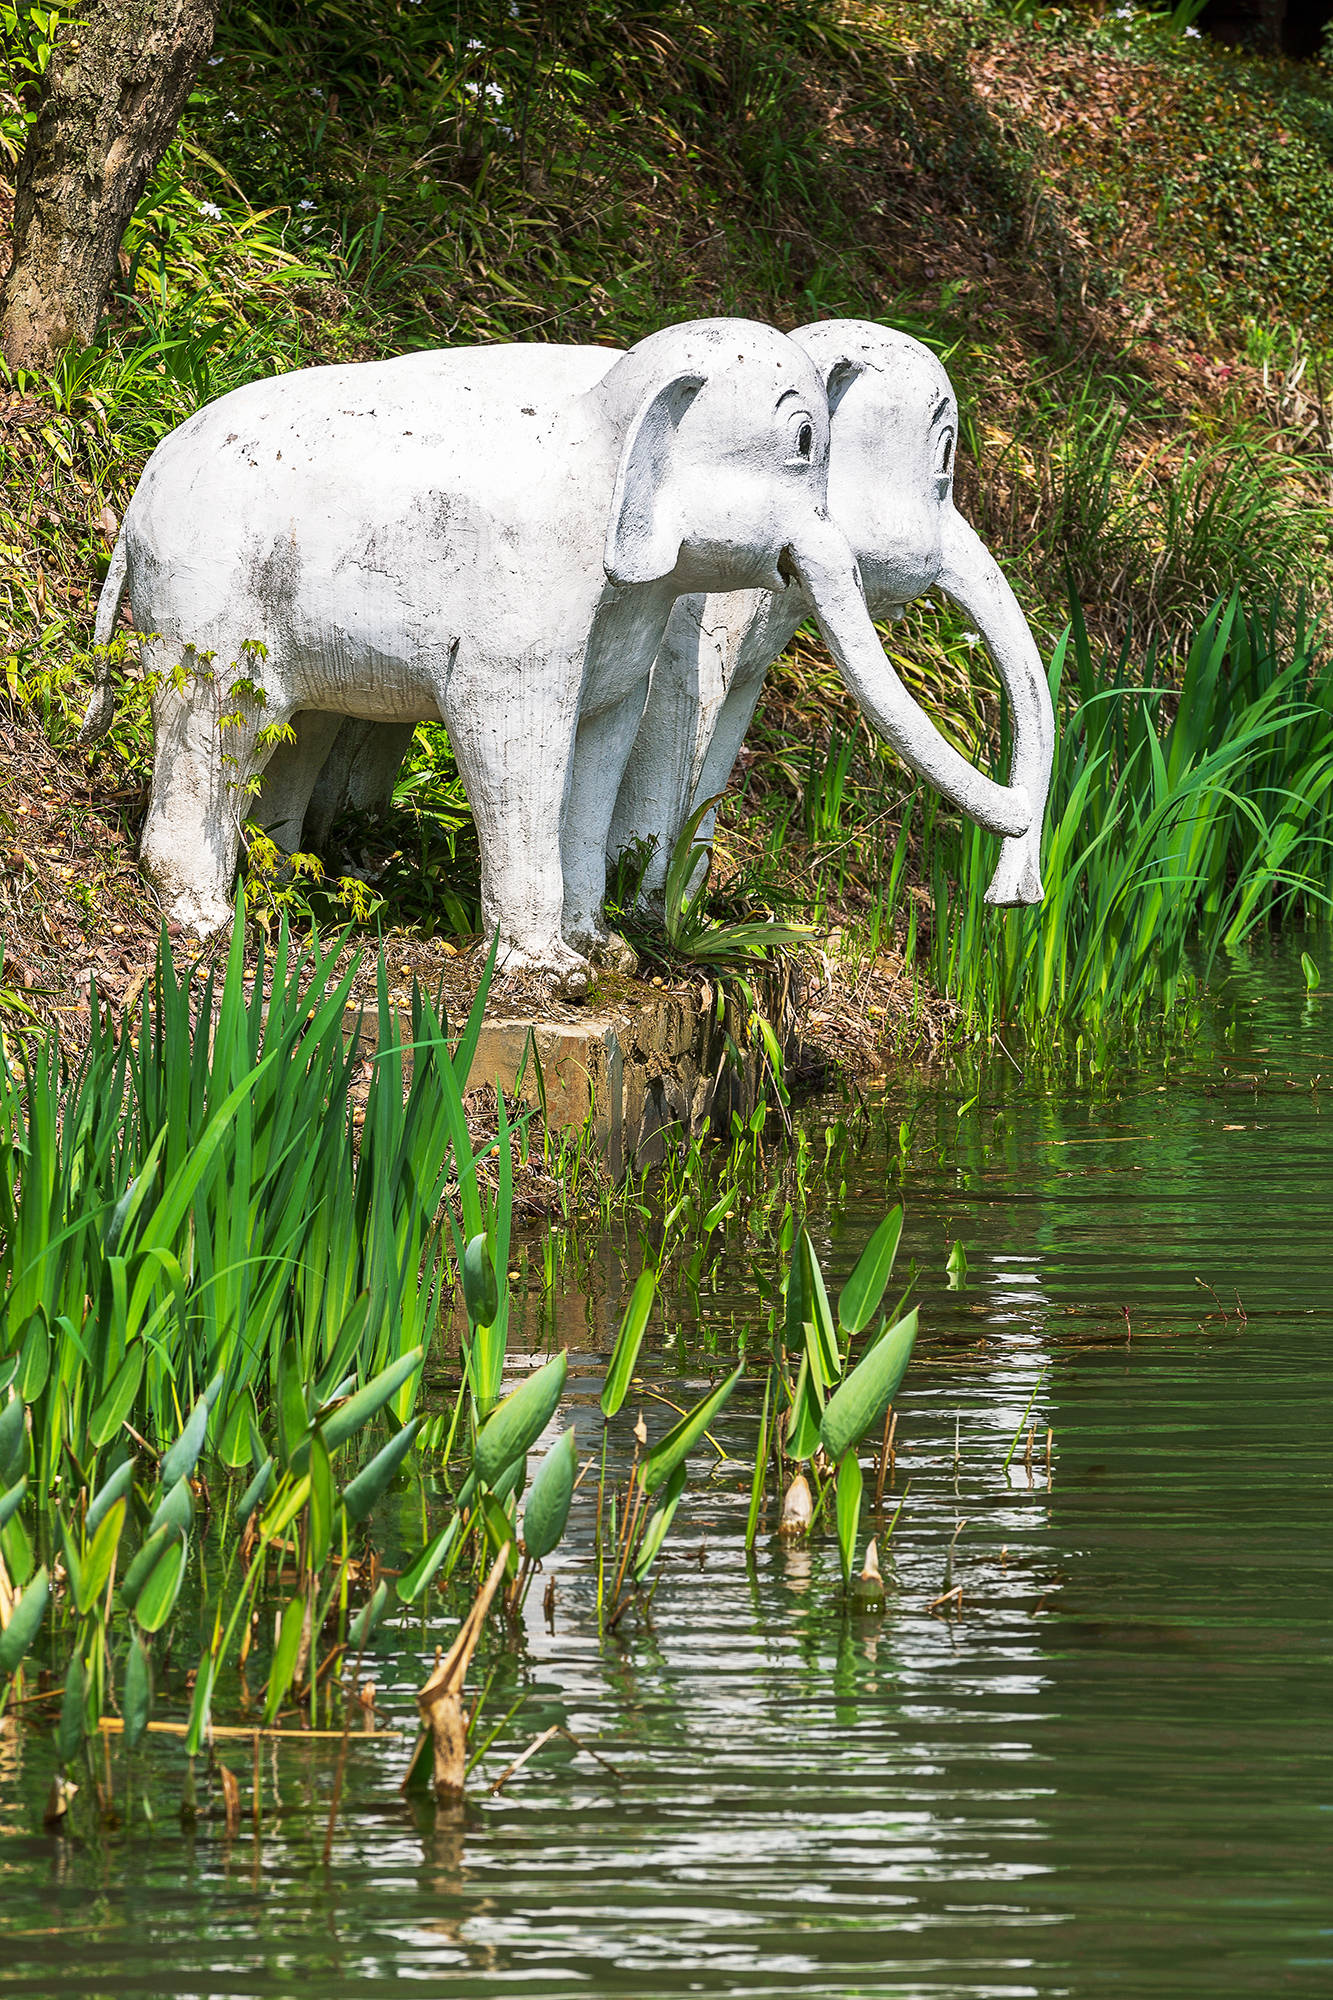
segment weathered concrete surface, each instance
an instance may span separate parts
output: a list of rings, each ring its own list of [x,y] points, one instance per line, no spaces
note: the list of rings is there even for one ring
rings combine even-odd
[[[467,1082],[470,1089],[494,1084],[543,1111],[551,1129],[584,1129],[616,1178],[631,1167],[652,1164],[664,1156],[674,1127],[687,1135],[728,1130],[733,1111],[748,1118],[757,1100],[764,1066],[757,1037],[751,1037],[744,1007],[728,1001],[719,1022],[716,984],[703,976],[653,1002],[608,1008],[575,1023],[499,1018],[484,1022]],[[785,1055],[795,1050],[797,1022],[790,981],[772,973],[751,981]]]

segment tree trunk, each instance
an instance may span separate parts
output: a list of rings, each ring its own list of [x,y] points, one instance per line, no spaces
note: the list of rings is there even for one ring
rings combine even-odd
[[[61,33],[44,79],[43,95],[17,172],[11,265],[0,304],[0,345],[11,368],[47,371],[70,340],[90,341],[106,306],[122,236],[149,176],[169,144],[200,64],[210,48],[220,0],[88,0],[82,11]]]

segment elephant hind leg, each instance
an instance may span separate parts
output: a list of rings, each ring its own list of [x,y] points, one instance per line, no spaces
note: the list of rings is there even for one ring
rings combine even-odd
[[[390,806],[399,771],[411,747],[417,724],[413,722],[390,722],[343,718],[313,785],[305,815],[304,841],[318,850],[326,844],[334,821],[345,811],[378,812]]]
[[[154,764],[149,803],[140,843],[141,864],[168,917],[204,937],[230,924],[241,822],[250,809],[250,781],[262,771],[269,754],[258,741],[261,728],[287,722],[291,711],[271,707],[223,724],[238,705],[228,700],[225,678],[197,664],[192,649],[158,639],[145,649],[145,671],[160,676],[153,699]]]
[[[250,813],[285,855],[300,850],[311,797],[344,719],[338,714],[306,709],[290,718],[295,740],[277,745],[264,768],[262,787],[251,806]]]

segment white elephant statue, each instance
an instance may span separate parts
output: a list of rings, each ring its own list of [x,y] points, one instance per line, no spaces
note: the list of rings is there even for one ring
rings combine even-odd
[[[1053,706],[1040,657],[1020,608],[992,557],[953,506],[953,477],[958,421],[955,397],[946,372],[930,350],[903,333],[873,323],[841,320],[804,326],[790,337],[810,354],[827,386],[830,414],[829,509],[853,549],[869,609],[877,620],[897,620],[908,603],[936,587],[964,611],[983,638],[1009,697],[1014,735],[1010,784],[1031,799],[1035,811],[1027,829],[1004,840],[986,901],[1002,906],[1041,901],[1040,842],[1054,746]],[[659,911],[671,852],[689,815],[726,787],[768,671],[813,609],[803,589],[683,598],[676,604],[655,666],[648,702],[618,798],[607,852],[613,858],[638,839],[652,848],[638,894],[644,907]],[[834,654],[869,721],[926,777],[935,775],[909,734],[916,727],[897,679],[877,660],[867,675],[860,660],[840,657]],[[697,831],[701,844],[711,840],[714,815],[708,814]]]
[[[859,371],[828,385],[806,349],[759,323],[713,319],[664,328],[609,364],[605,349],[516,345],[413,354],[389,362],[305,370],[236,390],[190,418],[153,453],[127,511],[98,610],[96,641],[108,641],[125,587],[154,685],[155,761],[141,860],[171,916],[202,933],[225,925],[249,785],[271,764],[262,816],[299,830],[313,782],[345,717],[401,725],[438,718],[448,732],[478,826],[485,924],[499,932],[502,965],[551,975],[571,994],[587,987],[588,954],[607,944],[602,907],[610,822],[674,604],[681,596],[798,591],[851,684],[887,719],[906,757],[976,820],[1014,838],[1028,833],[1039,801],[1023,785],[995,785],[959,756],[909,698],[882,654],[847,540],[827,513],[829,398]],[[88,741],[108,725],[114,696],[105,662],[83,728]],[[275,759],[282,731],[296,740]]]

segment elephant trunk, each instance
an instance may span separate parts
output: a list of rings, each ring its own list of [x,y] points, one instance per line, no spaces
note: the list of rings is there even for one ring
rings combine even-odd
[[[1010,782],[1030,799],[1034,810],[1028,828],[1005,839],[985,900],[999,906],[1040,903],[1044,895],[1040,870],[1040,844],[1054,752],[1055,723],[1051,694],[1034,639],[1011,588],[987,548],[963,518],[950,507],[946,518],[943,542],[944,561],[935,583],[973,622],[985,644],[1009,698],[1013,735]]]
[[[1004,787],[989,779],[951,746],[909,694],[886,657],[861,590],[854,556],[841,532],[828,517],[822,517],[789,551],[826,641],[842,675],[869,720],[908,765],[978,824],[1006,836],[1000,864],[987,895],[990,901],[1032,900],[1041,897],[1038,881],[1035,898],[1006,895],[1005,854],[1017,844],[1039,842],[1044,783],[1038,793],[1018,781]],[[1024,768],[1037,772],[1039,759],[1033,754]]]

